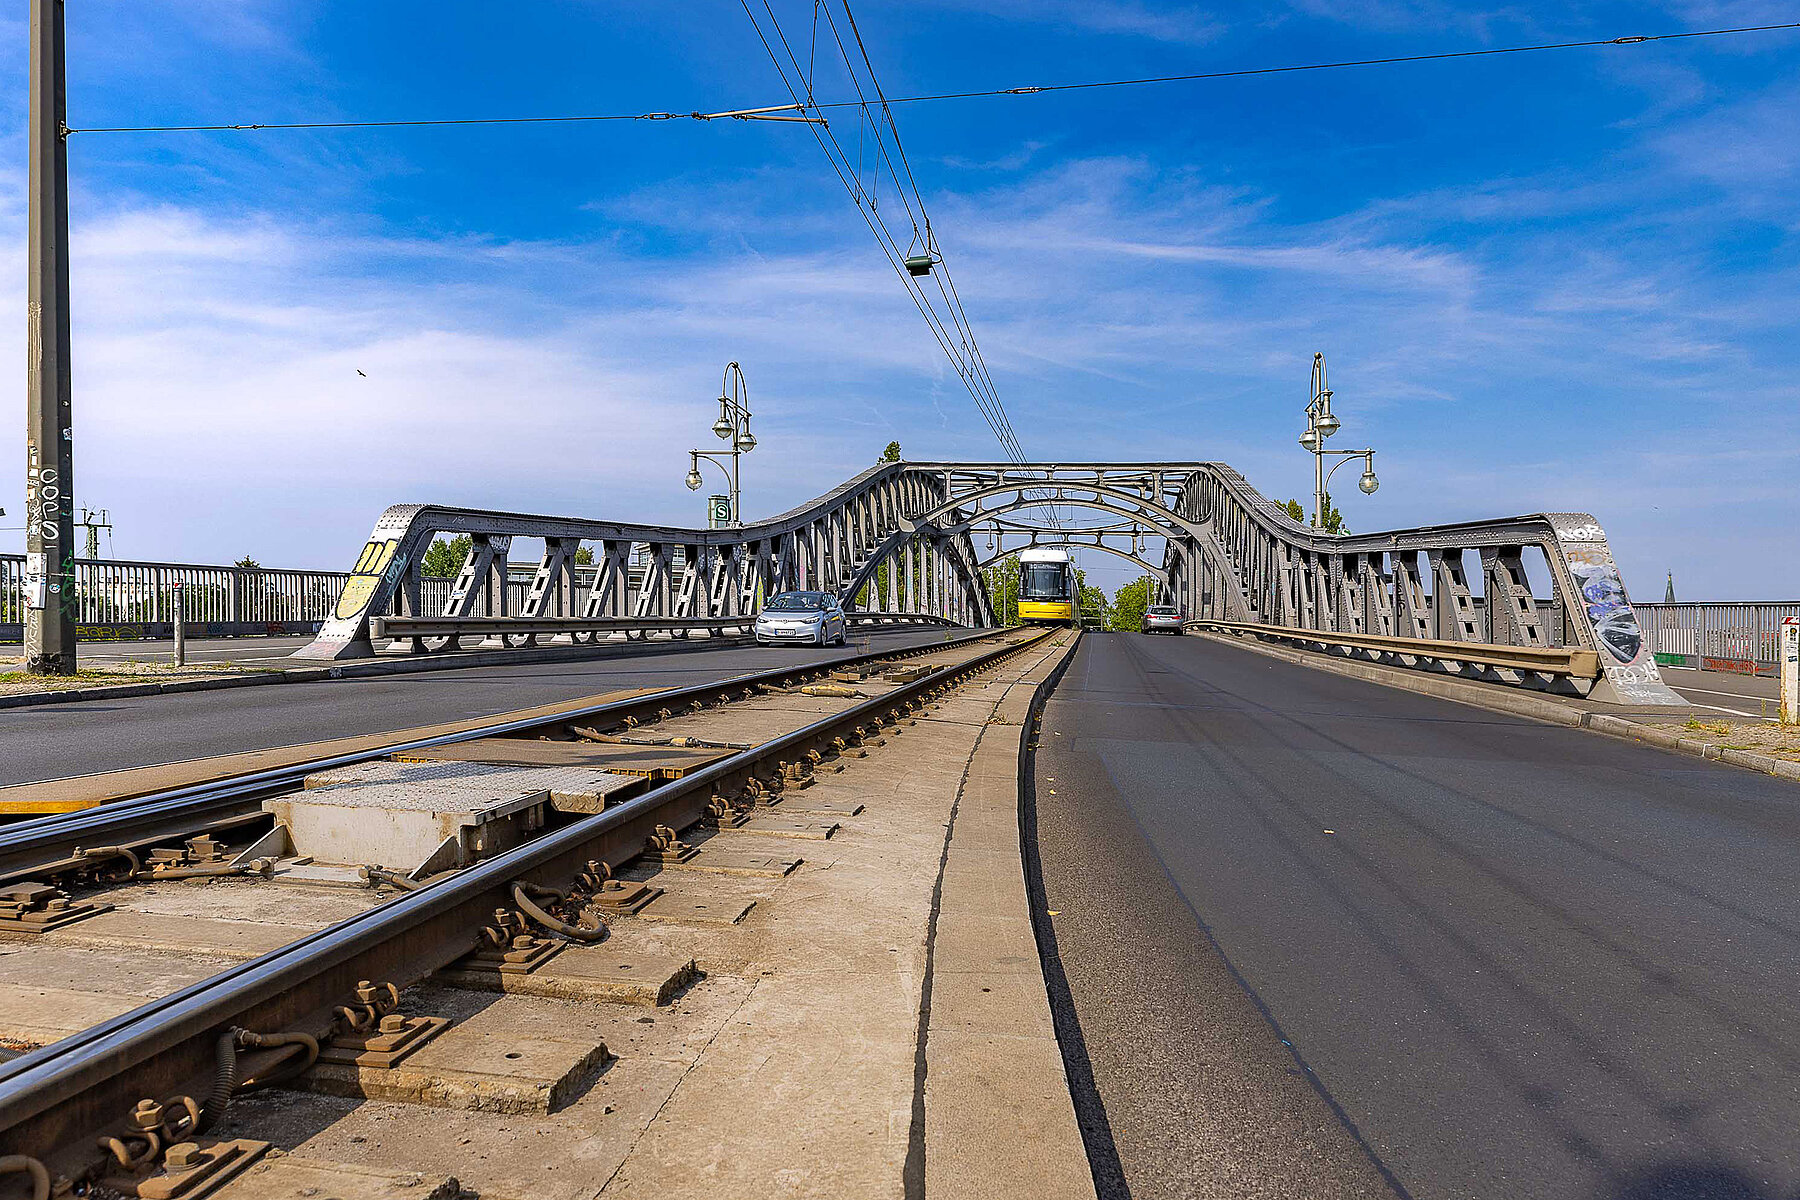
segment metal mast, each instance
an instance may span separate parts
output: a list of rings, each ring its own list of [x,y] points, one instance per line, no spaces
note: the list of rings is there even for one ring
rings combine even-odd
[[[76,598],[74,586],[74,511],[72,503],[72,396],[70,359],[68,194],[63,0],[32,0],[30,12],[30,81],[28,223],[26,499],[27,605],[24,640],[27,671],[39,674],[73,674],[76,670]]]

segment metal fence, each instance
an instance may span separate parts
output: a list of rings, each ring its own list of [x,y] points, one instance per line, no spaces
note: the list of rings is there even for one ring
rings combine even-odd
[[[1638,620],[1661,665],[1750,674],[1772,674],[1776,669],[1779,628],[1783,618],[1800,618],[1800,602],[1705,603],[1633,603]]]
[[[336,602],[348,575],[342,573],[140,561],[75,559],[74,605],[79,638],[90,640],[121,640],[170,636],[178,595],[184,618],[195,636],[314,632]],[[24,615],[24,556],[0,554],[0,640],[19,641]]]
[[[337,603],[348,573],[139,561],[75,559],[78,638],[91,641],[117,641],[171,637],[177,593],[190,637],[316,633]],[[24,556],[0,553],[0,642],[20,642],[24,619]],[[521,562],[509,565],[508,612],[518,612],[528,595],[535,566]],[[422,608],[427,612],[443,611],[454,581],[427,577],[422,582]],[[590,566],[573,569],[578,609],[596,574]]]

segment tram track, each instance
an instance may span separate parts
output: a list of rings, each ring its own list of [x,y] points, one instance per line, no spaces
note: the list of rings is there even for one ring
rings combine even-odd
[[[262,800],[299,788],[308,775],[483,738],[579,733],[618,745],[671,744],[645,727],[687,716],[703,718],[746,700],[791,695],[811,685],[815,698],[856,702],[738,750],[725,745],[716,760],[459,870],[440,873],[387,901],[0,1066],[0,1153],[39,1156],[64,1178],[92,1177],[92,1136],[119,1125],[139,1099],[204,1093],[218,1060],[220,1031],[239,1028],[319,1038],[335,1028],[332,1013],[375,981],[406,988],[493,942],[499,921],[500,951],[513,933],[538,941],[580,938],[577,910],[592,909],[606,878],[644,853],[679,853],[680,835],[702,823],[724,830],[791,797],[813,768],[893,734],[920,709],[976,675],[1043,641],[1049,633],[978,634],[924,647],[852,656],[565,711],[544,719],[496,722],[446,736],[408,740],[202,786],[126,799],[97,810],[15,826],[0,838],[0,871],[17,880],[35,866],[38,878],[82,870],[76,846],[148,844],[169,838],[171,829],[204,831],[223,822],[255,820]],[[871,678],[871,667],[932,654],[945,660],[877,695],[822,682],[836,673]],[[515,925],[496,915],[524,912]]]
[[[656,719],[659,711],[684,712],[715,707],[763,688],[799,686],[829,676],[830,672],[904,660],[977,643],[995,635],[983,631],[930,644],[847,655],[564,710],[554,715],[501,719],[420,739],[399,731],[391,741],[377,742],[351,753],[328,755],[234,777],[135,795],[127,793],[83,811],[49,815],[0,826],[0,885],[57,875],[84,867],[76,848],[99,845],[141,848],[173,838],[196,836],[214,825],[258,813],[261,800],[299,786],[307,775],[403,753],[489,737],[554,733],[562,727],[611,723],[629,726]],[[27,793],[38,784],[9,787],[8,792]]]

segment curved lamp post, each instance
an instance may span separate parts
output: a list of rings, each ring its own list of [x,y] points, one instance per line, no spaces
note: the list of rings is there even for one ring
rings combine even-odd
[[[1308,426],[1298,440],[1299,444],[1315,457],[1315,502],[1312,524],[1314,528],[1324,531],[1329,477],[1343,462],[1360,457],[1365,467],[1357,485],[1364,494],[1373,494],[1380,484],[1373,470],[1373,451],[1370,447],[1357,450],[1327,450],[1323,442],[1341,428],[1341,422],[1331,410],[1332,393],[1327,384],[1325,359],[1322,353],[1315,353],[1312,376],[1311,395],[1306,411]],[[1327,471],[1324,461],[1327,456],[1339,458]]]
[[[733,527],[742,527],[740,470],[739,461],[742,455],[753,450],[758,442],[750,430],[751,413],[747,406],[747,385],[739,364],[733,360],[726,367],[719,397],[720,413],[712,428],[715,435],[731,444],[730,450],[712,452],[696,449],[690,450],[690,470],[684,479],[689,490],[698,490],[704,481],[697,465],[703,458],[719,467],[726,474],[729,491],[730,522]]]

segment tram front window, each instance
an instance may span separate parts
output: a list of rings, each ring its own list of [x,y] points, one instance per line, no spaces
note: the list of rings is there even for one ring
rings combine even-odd
[[[1061,564],[1049,563],[1032,563],[1023,565],[1018,596],[1025,599],[1047,599],[1062,600],[1068,598],[1065,582],[1065,569]]]

